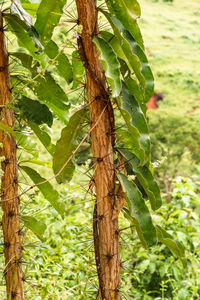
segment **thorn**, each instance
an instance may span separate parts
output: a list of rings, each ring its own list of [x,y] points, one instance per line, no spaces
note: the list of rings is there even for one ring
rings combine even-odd
[[[10,246],[10,242],[5,242],[4,245],[4,247],[8,249]]]
[[[9,211],[8,216],[8,217],[12,218],[15,214],[14,211]]]
[[[16,298],[17,294],[17,292],[13,291],[12,290],[11,295],[12,299]]]

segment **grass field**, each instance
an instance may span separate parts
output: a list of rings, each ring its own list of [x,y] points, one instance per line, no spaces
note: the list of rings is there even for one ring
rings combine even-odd
[[[151,0],[141,0],[142,16],[140,20],[140,24],[145,43],[155,79],[155,88],[156,92],[163,92],[165,96],[164,100],[160,106],[164,109],[169,107],[173,110],[185,113],[199,113],[200,105],[200,70],[199,66],[200,58],[200,33],[199,29],[200,23],[200,4],[199,0],[176,0],[172,3],[162,2],[155,2]]]

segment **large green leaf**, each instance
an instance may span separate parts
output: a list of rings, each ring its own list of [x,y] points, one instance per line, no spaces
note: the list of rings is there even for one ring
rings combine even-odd
[[[36,142],[30,137],[30,134],[22,134],[21,132],[17,132],[16,135],[16,140],[18,149],[22,148],[23,149],[27,152],[34,156],[36,159],[38,156],[38,146]]]
[[[128,78],[124,78],[124,81],[129,90],[130,93],[132,94],[139,104],[144,114],[146,113],[147,107],[144,101],[144,99],[143,95],[142,95],[139,87],[135,79],[134,79],[130,77],[126,77]]]
[[[141,73],[142,73],[144,77],[146,82],[145,85],[145,90],[144,101],[147,103],[153,94],[154,90],[154,78],[150,67],[147,59],[146,55],[142,49],[138,44],[132,37],[130,33],[128,31],[124,31],[124,36],[125,38],[131,46],[133,53],[137,55],[137,56],[140,60],[142,64],[142,68]]]
[[[141,11],[140,6],[137,0],[106,0],[106,3],[112,15],[116,16],[121,22],[124,26],[131,34],[133,37],[142,48],[144,47],[143,45],[143,41],[139,27],[136,19],[141,16]]]
[[[125,149],[118,149],[121,154],[122,154],[124,158],[125,164],[129,164],[129,165],[134,173],[137,177],[137,178],[144,189],[150,201],[152,209],[155,210],[159,208],[162,204],[162,202],[159,188],[151,172],[147,166],[140,166],[140,162],[138,158],[132,153],[129,151]]]
[[[22,6],[20,0],[13,0],[11,6],[11,8],[10,9],[12,14],[17,14],[21,20],[25,21],[25,22],[28,26],[32,26],[32,18],[29,14]]]
[[[21,219],[26,227],[30,229],[42,242],[45,241],[44,234],[45,231],[47,227],[46,224],[39,220],[31,216],[21,216]]]
[[[53,118],[52,114],[49,109],[45,104],[41,104],[39,101],[35,100],[33,100],[24,96],[19,100],[18,105],[19,108],[23,118],[29,122],[33,122],[39,125],[46,123],[50,128],[53,122]]]
[[[32,159],[28,160],[22,160],[21,159],[20,164],[29,163],[35,164],[38,165],[47,167],[51,169],[52,169],[52,163],[48,161],[39,160],[35,159]]]
[[[40,76],[34,79],[35,83],[32,87],[31,85],[30,87],[38,98],[40,100],[46,104],[58,117],[60,120],[67,124],[68,112],[69,107],[70,107],[67,96],[63,90],[54,79],[49,72],[46,71],[44,75],[45,76]],[[35,72],[32,77],[36,76]]]
[[[48,43],[52,36],[54,28],[56,27],[63,13],[63,8],[66,3],[66,0],[42,0],[38,9],[37,13],[37,17],[35,25],[35,27],[39,34],[42,43],[45,45]]]
[[[158,225],[156,225],[157,236],[159,241],[168,247],[173,254],[181,259],[184,266],[186,267],[187,263],[186,259],[185,258],[185,250],[183,244],[178,241],[174,240],[172,235],[171,235],[167,232],[161,227]]]
[[[100,33],[101,35],[107,42],[111,46],[118,57],[119,61],[121,64],[121,74],[123,75],[125,83],[129,89],[130,93],[133,95],[140,105],[142,109],[142,110],[145,114],[147,108],[145,103],[144,101],[144,97],[136,80],[132,78],[131,78],[130,74],[131,66],[121,47],[120,42],[115,35],[110,32],[105,31],[101,31]],[[149,92],[150,93],[152,93],[152,86],[154,85],[153,80],[153,74],[148,83],[148,78],[144,78],[147,80],[146,85],[146,89],[145,93]],[[146,73],[147,72],[143,72],[143,67],[142,69],[143,74],[145,77]],[[148,68],[150,69],[150,68],[147,61]],[[149,95],[145,97],[147,98],[151,95],[149,94]],[[150,91],[149,86],[151,87],[151,91]],[[141,57],[144,53],[143,51]]]
[[[72,52],[72,61],[73,77],[73,84],[72,89],[73,89],[77,88],[80,83],[83,79],[83,76],[85,72],[84,69],[82,62],[80,58],[79,54],[80,53],[76,50]]]
[[[30,70],[32,66],[33,57],[32,56],[25,53],[19,52],[10,52],[10,55],[15,57],[19,59],[21,62],[23,66],[24,67]]]
[[[135,99],[134,96],[129,93],[127,86],[123,82],[122,87],[122,91],[120,97],[117,98],[117,104],[126,123],[129,133],[132,138],[132,142],[129,147],[133,152],[140,160],[142,165],[146,164],[150,158],[150,142],[146,120],[144,115],[138,103]]]
[[[126,63],[130,70],[131,69],[131,65],[130,65],[128,60],[121,47],[120,42],[115,35],[110,32],[106,31],[100,31],[100,34],[105,41],[111,46],[118,58],[126,62]]]
[[[104,69],[107,80],[111,87],[112,91],[112,96],[115,97],[119,96],[121,89],[120,70],[120,65],[118,61],[115,53],[111,47],[109,45],[104,39],[97,37],[93,37],[93,41],[97,47],[98,50],[100,55],[100,59]]]
[[[36,15],[39,5],[39,3],[22,3],[22,7],[32,16],[33,16],[35,19]]]
[[[58,71],[59,75],[65,79],[67,83],[69,83],[73,80],[73,76],[72,67],[67,56],[63,53],[59,53],[59,49],[57,45],[54,41],[50,40],[46,46],[45,48],[45,52],[52,60],[54,59],[56,60],[56,64],[55,65]]]
[[[18,147],[20,148],[21,147],[27,151],[27,152],[31,154],[36,158],[38,157],[38,150],[37,143],[34,142],[26,132],[26,134],[21,132],[15,131],[9,126],[5,124],[2,122],[0,122],[0,129],[4,131],[5,133],[9,135],[10,134],[14,137],[16,138],[16,142]]]
[[[64,203],[60,202],[59,199],[60,198],[59,194],[53,187],[49,182],[47,182],[43,184],[37,186],[38,188],[44,196],[55,209],[63,218],[63,215],[64,217],[65,207]],[[26,166],[20,166],[20,167],[31,179],[34,183],[35,184],[41,183],[41,182],[45,181],[45,178],[41,177],[40,174],[31,168]]]
[[[51,139],[47,132],[46,132],[39,127],[39,126],[34,123],[29,123],[30,128],[31,128],[40,141],[44,146],[49,153],[53,156],[55,151],[55,145],[51,143]]]
[[[18,40],[19,45],[28,50],[31,55],[35,58],[39,58],[37,54],[35,54],[44,49],[40,42],[36,31],[33,26],[29,26],[16,15],[6,14],[4,14],[4,18],[5,18],[11,30],[14,33]]]
[[[157,241],[156,235],[156,231],[154,226],[148,209],[143,198],[142,199],[142,195],[133,181],[130,181],[126,175],[119,173],[118,178],[121,184],[128,205],[128,209],[127,212],[129,220],[135,225],[138,235],[142,243],[145,248],[150,246],[156,243]]]
[[[146,84],[144,75],[142,73],[142,64],[139,58],[134,52],[133,43],[135,43],[135,41],[132,37],[132,40],[130,39],[127,40],[125,34],[126,30],[123,25],[119,20],[105,12],[104,13],[104,14],[110,23],[114,32],[115,35],[118,40],[123,51],[136,77],[140,84],[141,91],[142,91],[144,95],[145,91],[145,88]]]
[[[69,158],[75,148],[76,144],[75,143],[75,139],[79,131],[80,127],[82,123],[85,119],[86,109],[81,109],[72,115],[67,126],[63,129],[61,133],[61,137],[57,142],[55,152],[53,159],[53,169],[55,174],[57,174],[61,169]],[[56,177],[56,179],[58,183],[62,183],[66,181],[70,181],[73,175],[75,168],[75,167],[73,163],[71,159],[63,170],[60,175]]]

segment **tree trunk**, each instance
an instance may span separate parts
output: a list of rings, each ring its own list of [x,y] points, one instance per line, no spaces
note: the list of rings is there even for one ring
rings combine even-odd
[[[22,259],[22,255],[20,239],[19,214],[19,200],[17,194],[18,194],[17,171],[16,146],[15,138],[12,136],[2,131],[0,133],[1,151],[1,155],[5,158],[1,165],[4,173],[1,182],[1,194],[3,215],[2,222],[4,241],[5,267],[4,273],[6,281],[7,299],[24,299],[22,265],[21,267]],[[14,114],[13,110],[9,109],[9,104],[11,101],[11,94],[9,73],[8,66],[8,54],[6,48],[3,27],[3,21],[2,14],[0,11],[0,88],[1,122],[13,128],[14,128]],[[11,199],[7,201],[6,199]]]
[[[114,118],[113,109],[106,88],[106,78],[100,62],[97,50],[92,41],[93,37],[98,34],[98,27],[97,12],[94,0],[76,0],[78,15],[78,23],[83,26],[82,34],[78,39],[78,45],[80,56],[86,71],[88,100],[90,108],[90,122],[91,128],[99,120],[97,124],[92,131],[92,147],[94,162],[94,177],[96,193],[96,204],[97,210],[94,214],[94,221],[98,223],[97,233],[94,232],[96,261],[99,280],[99,289],[100,299],[113,300],[121,299],[119,291],[120,285],[120,262],[119,245],[118,222],[118,218],[113,216],[115,204],[115,172],[113,158],[114,136]]]

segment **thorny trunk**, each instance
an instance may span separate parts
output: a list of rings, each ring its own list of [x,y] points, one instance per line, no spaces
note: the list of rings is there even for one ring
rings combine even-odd
[[[94,161],[94,177],[96,193],[96,210],[94,213],[94,228],[94,236],[96,260],[99,283],[100,298],[108,300],[120,299],[120,295],[119,291],[120,285],[120,260],[119,247],[118,218],[114,216],[115,204],[115,172],[113,160],[114,134],[114,118],[113,109],[107,92],[105,87],[106,81],[105,75],[100,62],[97,50],[92,41],[93,37],[98,34],[97,15],[97,11],[94,0],[76,0],[78,12],[78,24],[83,25],[82,33],[78,40],[78,44],[80,56],[85,68],[87,81],[86,85],[87,89],[88,99],[90,107],[90,124],[92,127],[99,118],[101,119],[92,131],[92,146]]]
[[[1,165],[3,173],[1,184],[1,194],[3,215],[2,222],[4,241],[5,268],[4,273],[6,281],[7,299],[24,299],[23,284],[23,278],[21,262],[22,257],[20,239],[19,214],[19,200],[17,196],[18,191],[17,188],[17,170],[16,147],[16,143],[14,137],[5,133],[6,132],[0,131],[1,152],[0,155],[4,157],[4,160]],[[0,93],[1,117],[1,122],[13,128],[14,128],[14,112],[8,107],[11,100],[11,94],[9,73],[8,66],[8,54],[6,48],[3,27],[3,21],[2,14],[0,11]],[[7,201],[6,199],[11,199]]]

